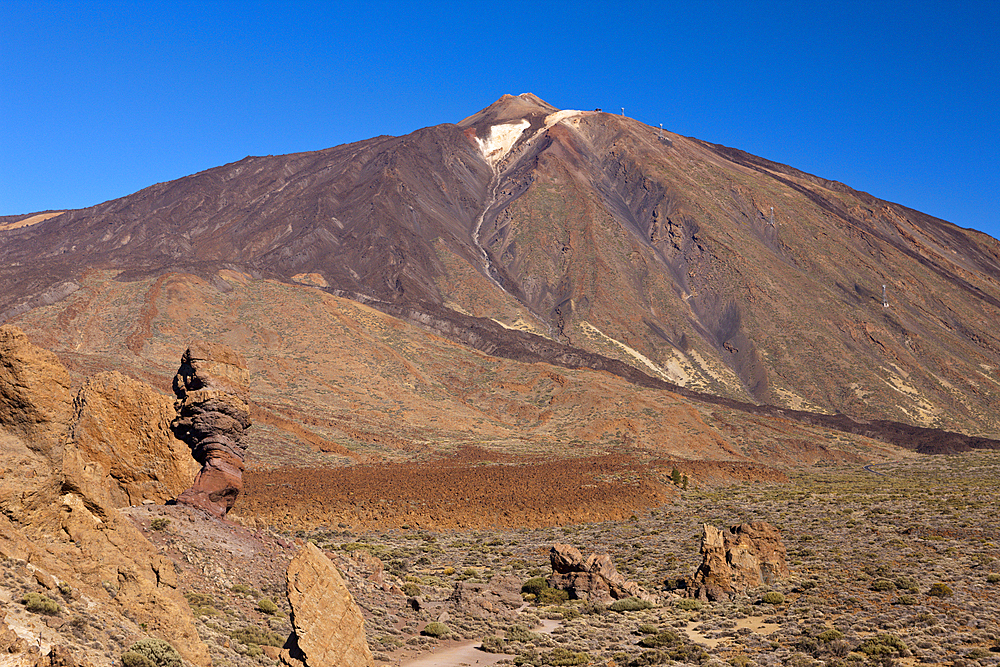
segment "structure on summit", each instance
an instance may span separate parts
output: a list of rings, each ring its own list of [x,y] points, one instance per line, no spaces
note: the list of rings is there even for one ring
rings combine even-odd
[[[245,453],[244,432],[251,424],[247,393],[249,374],[244,359],[226,346],[203,342],[190,345],[182,356],[180,367],[174,379],[173,389],[177,398],[175,405],[177,416],[171,425],[175,435],[191,447],[192,455],[202,466],[192,485],[177,498],[177,502],[202,509],[219,518],[224,518],[241,492]]]

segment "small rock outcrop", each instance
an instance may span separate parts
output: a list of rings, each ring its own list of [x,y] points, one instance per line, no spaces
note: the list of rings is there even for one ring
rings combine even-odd
[[[574,598],[606,602],[612,599],[635,597],[657,603],[658,597],[647,592],[634,582],[628,581],[617,570],[609,555],[593,553],[585,560],[578,548],[565,544],[554,544],[550,551],[550,560],[553,572],[547,581],[551,587],[565,590]]]
[[[517,616],[518,610],[524,603],[520,593],[521,582],[513,577],[499,577],[494,577],[487,583],[480,583],[465,581],[457,582],[449,600],[455,610],[478,619],[501,619],[512,620]]]
[[[688,586],[687,596],[710,600],[716,600],[730,598],[749,589],[786,579],[790,574],[786,559],[786,551],[778,529],[767,522],[752,522],[731,527],[727,532],[704,523],[701,546],[702,562]]]
[[[287,593],[292,612],[293,637],[281,652],[281,660],[285,665],[313,667],[371,667],[374,663],[365,634],[363,616],[337,569],[321,550],[311,543],[306,543],[290,562],[287,572]]]
[[[172,387],[177,397],[175,405],[177,417],[172,424],[174,434],[191,448],[192,457],[202,466],[191,487],[178,496],[177,502],[202,509],[222,519],[233,506],[242,488],[245,451],[244,433],[251,423],[247,394],[249,379],[246,363],[241,356],[225,346],[200,341],[190,346],[184,353]]]

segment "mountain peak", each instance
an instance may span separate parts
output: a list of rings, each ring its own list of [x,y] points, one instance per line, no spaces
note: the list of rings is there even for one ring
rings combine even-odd
[[[484,109],[460,121],[458,125],[464,128],[477,126],[485,122],[490,125],[524,119],[530,120],[534,117],[547,115],[559,111],[559,109],[545,102],[532,93],[523,93],[517,96],[506,94]]]

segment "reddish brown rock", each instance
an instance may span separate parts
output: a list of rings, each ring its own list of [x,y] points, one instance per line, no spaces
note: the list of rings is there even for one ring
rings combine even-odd
[[[191,487],[178,496],[177,502],[200,508],[222,519],[232,507],[243,487],[242,478],[245,454],[244,431],[251,425],[250,410],[246,398],[249,375],[242,357],[225,346],[200,342],[191,345],[184,353],[172,387],[178,399],[174,405],[178,415],[171,425],[175,435],[190,446],[192,455],[202,466]]]
[[[550,560],[553,570],[548,582],[551,587],[566,590],[572,598],[606,601],[631,597],[635,597],[653,602],[658,602],[658,598],[642,589],[637,583],[629,581],[618,572],[609,555],[593,553],[585,560],[581,552],[573,546],[565,544],[554,544],[550,551]]]
[[[755,522],[733,526],[726,532],[704,523],[701,550],[703,561],[688,586],[688,596],[711,600],[730,598],[749,589],[786,579],[790,574],[786,559],[786,551],[777,528],[765,522]]]

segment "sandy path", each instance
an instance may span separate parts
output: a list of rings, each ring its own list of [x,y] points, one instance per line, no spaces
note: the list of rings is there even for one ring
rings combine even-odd
[[[411,659],[401,663],[399,667],[453,667],[483,665],[492,665],[505,658],[513,658],[514,654],[494,654],[485,652],[479,649],[481,641],[474,641],[443,648]],[[549,634],[560,624],[558,620],[543,620],[540,628],[531,630],[534,632]]]

